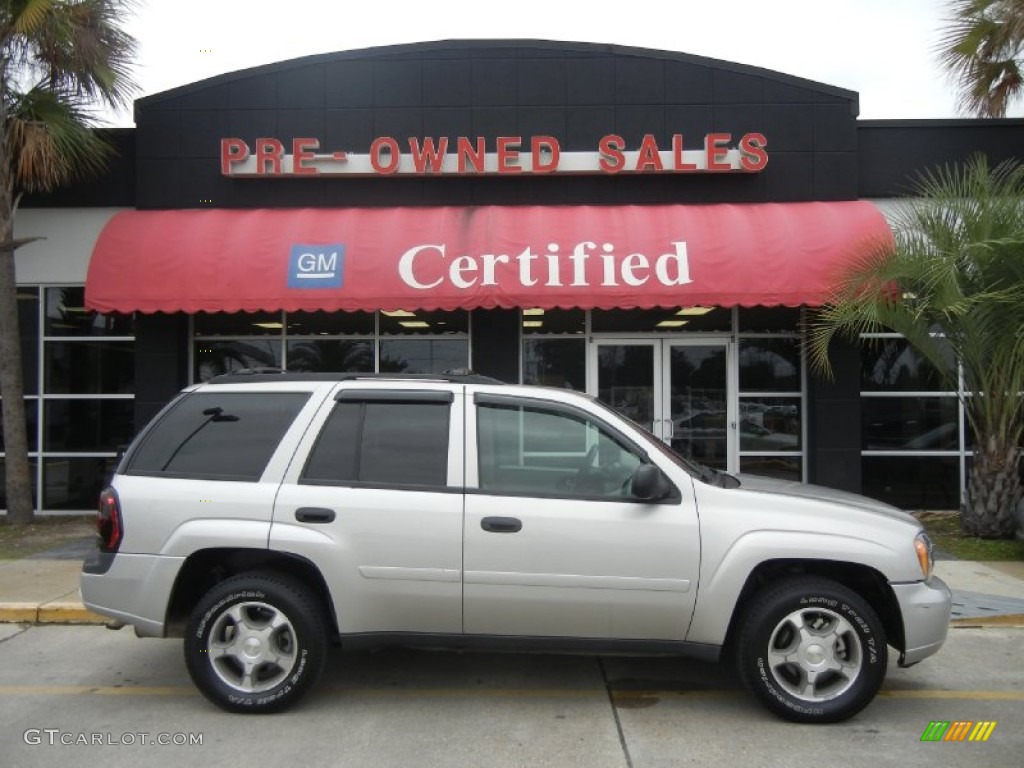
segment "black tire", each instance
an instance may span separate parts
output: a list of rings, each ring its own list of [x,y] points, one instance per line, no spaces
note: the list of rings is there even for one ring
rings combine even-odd
[[[300,699],[314,683],[324,664],[327,646],[325,624],[320,606],[302,583],[283,575],[254,573],[235,576],[218,584],[206,593],[192,612],[184,640],[185,661],[192,680],[205,697],[218,706],[230,712],[268,713],[284,710]]]
[[[768,709],[788,720],[806,723],[829,723],[843,720],[857,713],[874,698],[885,676],[888,652],[884,627],[868,602],[846,587],[827,579],[808,576],[790,578],[767,587],[753,597],[740,629],[736,651],[737,668],[742,681]]]

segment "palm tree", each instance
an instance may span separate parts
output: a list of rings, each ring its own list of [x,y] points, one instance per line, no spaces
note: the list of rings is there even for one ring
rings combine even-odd
[[[958,106],[963,112],[982,117],[1004,117],[1009,104],[1024,92],[1024,85],[1020,65],[1024,52],[1024,0],[954,0],[950,4],[950,17],[946,20],[938,48],[938,56],[941,64],[955,84],[959,92]]]
[[[980,537],[1011,537],[1015,530],[1014,509],[1021,499],[1020,447],[1024,426],[1024,266],[1024,165],[1006,162],[993,169],[980,155],[960,166],[945,167],[922,176],[916,187],[918,198],[905,201],[894,221],[894,242],[869,249],[841,283],[832,299],[809,321],[808,350],[812,368],[829,373],[828,346],[837,333],[855,339],[865,332],[898,331],[933,365],[949,390],[960,391],[957,366],[948,364],[952,352],[963,378],[963,407],[976,443],[961,518],[963,532]]]
[[[8,523],[30,523],[34,517],[27,451],[17,311],[14,250],[35,238],[13,239],[13,218],[22,192],[45,191],[101,168],[109,147],[92,128],[94,117],[88,106],[95,103],[118,107],[127,105],[134,88],[127,71],[135,50],[135,41],[117,25],[131,4],[129,0],[0,0],[0,392],[2,396]]]

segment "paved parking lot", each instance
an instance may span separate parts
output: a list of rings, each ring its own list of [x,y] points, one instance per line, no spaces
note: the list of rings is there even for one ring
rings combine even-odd
[[[835,726],[802,726],[782,722],[754,703],[726,668],[667,658],[642,659],[441,653],[392,650],[369,653],[335,653],[319,685],[297,710],[274,716],[237,716],[220,712],[195,693],[185,671],[179,641],[138,640],[127,631],[112,632],[101,627],[3,625],[0,629],[0,760],[4,767],[113,765],[164,766],[179,762],[223,766],[294,764],[309,766],[420,766],[437,768],[524,766],[651,768],[658,766],[787,766],[811,762],[847,766],[1019,766],[1024,749],[1024,667],[1018,661],[1024,629],[954,629],[942,653],[911,670],[891,669],[882,695],[859,716]],[[932,720],[994,720],[998,723],[987,743],[921,743],[921,734]],[[202,744],[149,744],[161,734],[180,741],[200,735]]]

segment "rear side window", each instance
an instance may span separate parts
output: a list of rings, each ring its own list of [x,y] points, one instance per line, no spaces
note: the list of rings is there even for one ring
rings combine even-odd
[[[447,471],[450,406],[449,401],[376,401],[372,400],[338,402],[318,438],[302,475],[302,482],[310,484],[339,485],[365,484],[394,486],[443,487],[447,485]]]
[[[151,429],[130,459],[127,474],[152,475],[185,478],[258,481],[282,437],[309,398],[309,393],[223,393],[204,391],[185,396]]]

